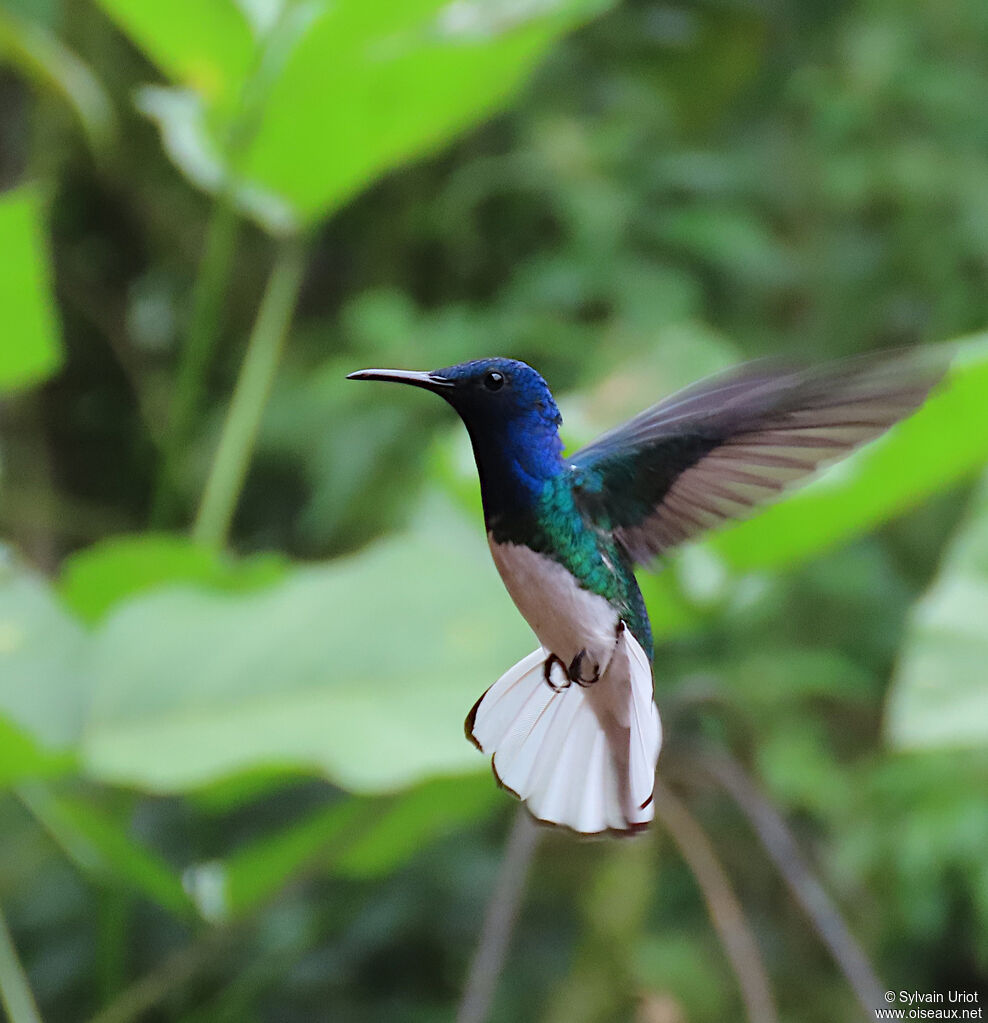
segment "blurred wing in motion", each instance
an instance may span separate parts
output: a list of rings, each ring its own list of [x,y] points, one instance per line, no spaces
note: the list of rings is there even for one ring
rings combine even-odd
[[[598,438],[571,458],[578,476],[574,493],[586,517],[600,528],[612,530],[635,561],[644,565],[657,555],[729,519],[739,518],[824,464],[873,439],[917,409],[944,374],[949,356],[918,349],[862,357],[804,371],[769,363],[755,363],[688,387]]]

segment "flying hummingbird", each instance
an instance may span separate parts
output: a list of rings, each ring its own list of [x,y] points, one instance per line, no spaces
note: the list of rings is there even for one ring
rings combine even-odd
[[[525,362],[488,357],[431,372],[366,369],[347,378],[412,384],[440,395],[457,411],[469,433],[479,475],[489,547],[507,590],[541,646],[511,668],[480,697],[465,721],[466,735],[491,759],[497,782],[524,801],[535,818],[582,833],[627,832],[644,828],[653,817],[652,796],[662,733],[653,691],[651,627],[633,570],[721,522],[740,517],[818,467],[879,435],[918,407],[943,373],[929,358],[902,352],[856,358],[809,371],[757,362],[691,386],[644,411],[567,458],[559,434],[561,416],[545,380]]]

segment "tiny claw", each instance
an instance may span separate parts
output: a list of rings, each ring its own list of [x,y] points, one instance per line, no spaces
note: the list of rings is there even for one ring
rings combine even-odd
[[[583,678],[582,673],[583,662],[588,656],[586,648],[584,648],[575,656],[568,669],[568,677],[579,685],[585,688],[599,681],[600,675],[600,667],[596,662],[593,667],[593,676],[588,679]]]
[[[544,663],[544,679],[546,683],[556,694],[568,688],[572,681],[572,677],[569,674],[563,661],[556,655],[551,653],[546,659]],[[553,682],[551,676],[552,666],[557,663],[562,670],[567,680],[564,685],[558,685]]]

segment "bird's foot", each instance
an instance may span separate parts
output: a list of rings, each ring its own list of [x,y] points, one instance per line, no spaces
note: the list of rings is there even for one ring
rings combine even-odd
[[[544,663],[544,679],[547,685],[556,693],[560,692],[568,688],[572,681],[572,678],[568,672],[564,663],[557,655],[550,653]],[[552,679],[552,670],[553,666],[558,664],[567,680],[561,685],[557,685]]]
[[[600,666],[597,662],[592,663],[592,675],[586,678],[583,673],[585,666],[589,666],[589,656],[585,647],[574,657],[567,670],[568,678],[582,687],[588,687],[600,680]]]

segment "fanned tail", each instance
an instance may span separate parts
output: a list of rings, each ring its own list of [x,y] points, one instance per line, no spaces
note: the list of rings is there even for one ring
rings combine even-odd
[[[465,725],[467,736],[492,759],[493,770],[500,784],[525,802],[533,815],[544,822],[566,826],[580,833],[627,832],[643,828],[653,818],[652,795],[655,767],[661,743],[661,725],[653,699],[651,667],[641,647],[628,630],[622,627],[612,659],[600,680],[587,687],[569,684],[557,662],[541,647],[516,664],[486,691],[468,715]]]

